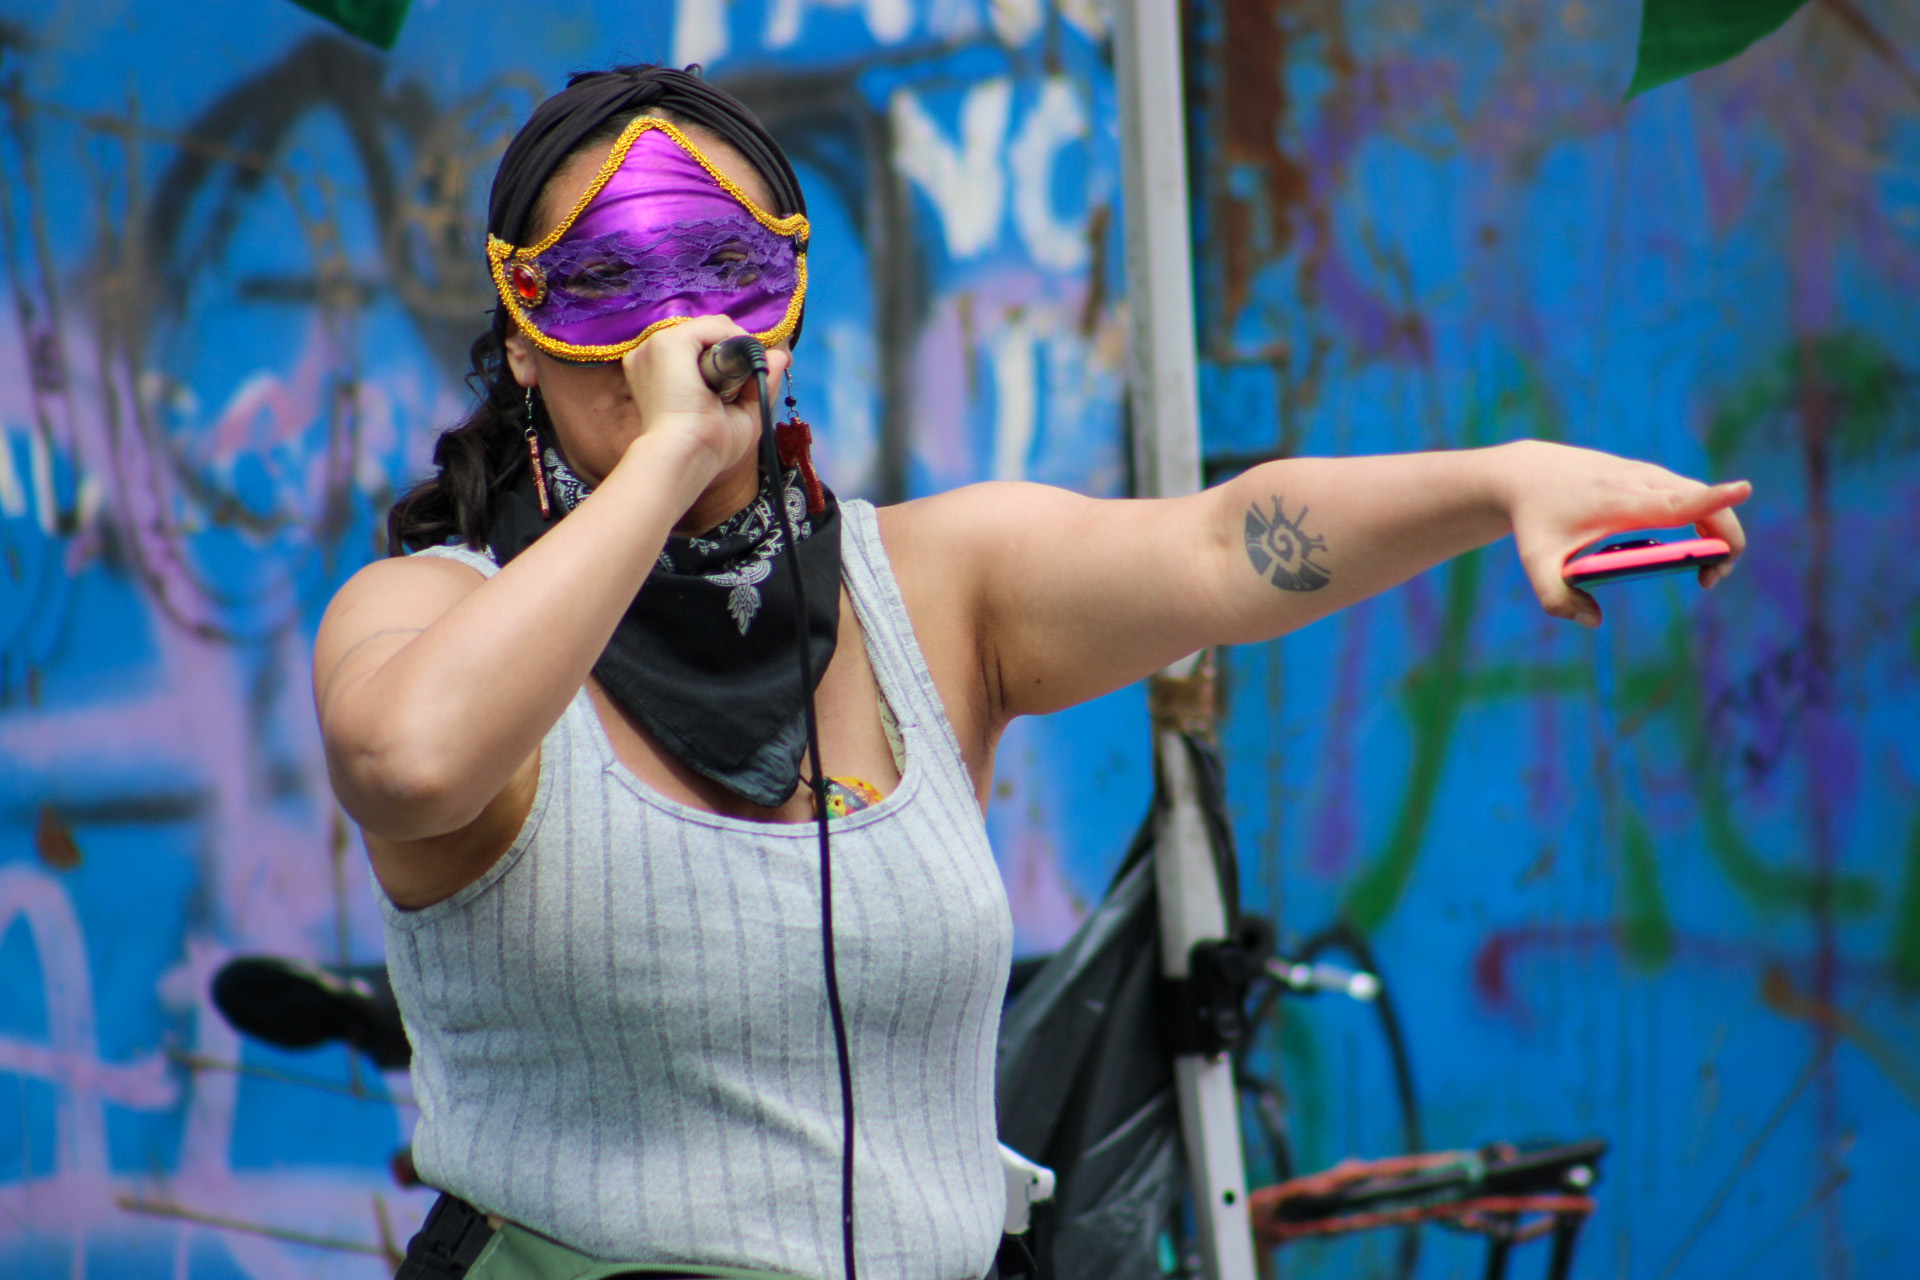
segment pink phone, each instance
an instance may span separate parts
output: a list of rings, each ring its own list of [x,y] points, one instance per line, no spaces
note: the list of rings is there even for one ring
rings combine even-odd
[[[1723,539],[1699,538],[1669,543],[1649,538],[1636,538],[1613,543],[1570,560],[1563,570],[1563,578],[1571,585],[1584,588],[1601,583],[1709,567],[1722,563],[1730,557],[1730,547]]]

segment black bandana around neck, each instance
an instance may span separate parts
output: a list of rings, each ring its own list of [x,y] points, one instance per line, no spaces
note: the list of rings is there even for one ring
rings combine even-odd
[[[795,644],[795,601],[772,477],[763,475],[756,500],[715,528],[693,537],[669,536],[655,566],[617,626],[592,672],[620,706],[677,758],[754,804],[771,807],[784,803],[798,784],[806,734]],[[831,660],[837,636],[841,569],[839,508],[831,492],[818,488],[822,509],[812,514],[799,467],[790,470],[782,497],[792,518],[808,604],[807,628],[816,684]],[[543,518],[533,468],[522,462],[499,497],[488,538],[497,561],[506,564],[591,493],[550,446],[542,447],[554,521]]]

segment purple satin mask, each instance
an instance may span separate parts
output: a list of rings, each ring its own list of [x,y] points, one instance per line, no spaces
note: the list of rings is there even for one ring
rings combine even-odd
[[[792,336],[805,301],[807,220],[802,214],[778,219],[763,210],[706,159],[684,133],[666,121],[642,116],[625,129],[596,178],[560,225],[537,245],[521,248],[489,236],[488,255],[501,302],[534,342],[552,355],[575,361],[616,360],[662,328],[701,315],[725,314],[769,346]]]

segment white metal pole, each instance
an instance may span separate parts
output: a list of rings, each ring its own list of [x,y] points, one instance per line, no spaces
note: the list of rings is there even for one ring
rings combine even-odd
[[[1177,0],[1116,0],[1115,57],[1120,100],[1130,342],[1130,389],[1138,495],[1168,497],[1196,492],[1201,486],[1197,380],[1180,28]],[[1191,1054],[1176,1059],[1176,1085],[1206,1280],[1256,1280],[1237,1109],[1230,1061]],[[1156,761],[1171,804],[1161,819],[1156,848],[1164,972],[1171,978],[1186,978],[1194,942],[1225,937],[1227,914],[1191,767],[1178,727],[1162,722],[1154,730]],[[1211,680],[1195,655],[1167,669],[1158,681]]]
[[[1115,0],[1115,58],[1121,110],[1122,162],[1128,303],[1130,320],[1129,371],[1137,491],[1140,496],[1169,497],[1195,493],[1201,488],[1196,356],[1180,34],[1177,0]]]

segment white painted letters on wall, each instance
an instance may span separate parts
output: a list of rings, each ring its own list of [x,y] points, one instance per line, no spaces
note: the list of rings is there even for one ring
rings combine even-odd
[[[985,252],[998,242],[1006,198],[1006,179],[1000,157],[1007,133],[1012,93],[1011,80],[999,77],[979,82],[968,91],[961,109],[958,147],[950,140],[928,113],[917,94],[904,88],[895,93],[890,104],[894,135],[894,162],[898,169],[924,191],[940,216],[948,253],[959,260]]]
[[[1009,48],[1018,48],[1040,32],[1044,17],[1041,0],[990,0],[990,21],[996,37]]]
[[[809,8],[827,8],[844,9],[862,7],[870,35],[883,46],[898,43],[912,31],[915,17],[913,0],[773,0],[768,7],[763,41],[767,49],[782,49],[794,45],[801,37],[805,10]],[[683,9],[688,3],[702,3],[706,0],[682,0]]]
[[[995,408],[992,477],[997,480],[1018,480],[1026,477],[1037,423],[1037,378],[1036,337],[1032,321],[1024,315],[1010,318],[1004,330],[991,341],[991,362],[994,379]]]
[[[680,0],[676,10],[672,43],[672,65],[679,67],[716,60],[728,52],[729,46],[728,18],[729,0]]]
[[[1057,271],[1074,271],[1086,265],[1089,253],[1082,219],[1063,220],[1056,215],[1051,196],[1054,161],[1064,146],[1087,135],[1088,121],[1071,84],[1060,76],[1048,79],[1037,104],[1025,118],[1008,149],[1008,164],[1012,174],[1014,222],[1035,263]]]
[[[1082,211],[1064,218],[1054,206],[1052,190],[1055,167],[1064,148],[1088,135],[1089,122],[1074,86],[1064,76],[1047,79],[1036,102],[1007,140],[1013,94],[1011,81],[1003,77],[980,81],[967,92],[960,111],[957,141],[932,118],[919,96],[907,88],[896,92],[891,102],[895,166],[926,194],[939,216],[948,253],[957,260],[984,254],[999,245],[1010,182],[1013,223],[1034,264],[1054,272],[1082,270],[1090,257]]]

